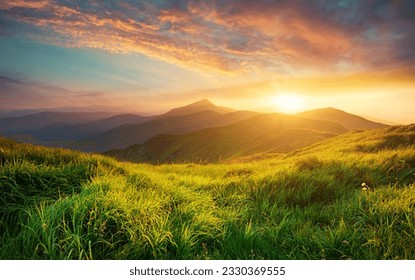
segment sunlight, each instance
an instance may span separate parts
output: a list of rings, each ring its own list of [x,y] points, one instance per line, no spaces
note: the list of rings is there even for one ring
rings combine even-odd
[[[301,96],[294,94],[289,93],[285,94],[281,94],[275,97],[273,101],[273,102],[275,106],[278,110],[279,112],[291,114],[299,112],[304,109],[304,100]]]

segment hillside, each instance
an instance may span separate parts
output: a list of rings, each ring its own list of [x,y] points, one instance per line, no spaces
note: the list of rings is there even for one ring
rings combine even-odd
[[[160,134],[181,134],[209,127],[221,126],[236,122],[258,114],[254,112],[244,111],[237,111],[225,114],[221,114],[213,111],[200,111],[188,115],[166,116],[159,118],[155,118],[149,121],[139,124],[129,124],[120,126],[98,135],[84,142],[77,143],[73,148],[80,149],[84,149],[90,151],[104,151],[116,148],[125,148],[131,145],[144,142]]]
[[[384,124],[368,120],[362,117],[351,114],[338,109],[332,108],[322,108],[324,109],[319,109],[303,112],[296,115],[298,116],[310,119],[335,122],[339,124],[349,130],[360,130],[371,129],[384,128],[388,126]]]
[[[205,165],[189,164],[162,165],[158,166],[117,162],[107,157],[17,143],[0,137],[0,201],[0,259],[275,259],[415,259],[415,176],[415,125],[347,133],[323,141],[285,156],[255,162]]]
[[[159,135],[140,145],[134,145],[122,150],[114,150],[104,153],[122,160],[157,163],[166,162],[211,162],[261,153],[285,153],[298,148],[304,147],[321,140],[346,132],[346,129],[337,124],[328,122],[310,120],[282,114],[275,113],[259,115],[227,126],[206,129],[183,135]]]

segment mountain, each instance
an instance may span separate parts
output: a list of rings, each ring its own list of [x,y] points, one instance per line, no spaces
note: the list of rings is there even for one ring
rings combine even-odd
[[[278,113],[272,114],[263,114],[226,126],[205,129],[183,135],[159,135],[140,145],[134,145],[122,150],[114,150],[104,153],[122,160],[153,163],[162,162],[212,162],[260,153],[286,153],[298,148],[304,147],[324,139],[346,132],[347,130],[339,124],[323,121],[311,120]]]
[[[225,114],[212,111],[201,111],[184,115],[156,117],[150,121],[138,124],[129,124],[120,126],[98,135],[90,139],[74,144],[71,148],[90,151],[106,151],[112,149],[126,148],[131,145],[144,142],[160,134],[181,134],[190,132],[209,127],[220,126],[226,125],[246,119],[259,113],[247,111],[237,111]]]
[[[58,112],[42,112],[25,116],[4,118],[0,119],[0,133],[19,141],[58,147],[68,147],[90,151],[101,151],[113,148],[124,148],[130,145],[143,142],[161,133],[184,133],[197,130],[202,128],[220,125],[226,125],[253,116],[255,112],[238,112],[231,114],[235,110],[217,106],[205,99],[182,107],[175,108],[162,115],[152,116],[145,116],[130,114],[124,114],[116,115],[108,113],[95,113],[73,112],[68,113]],[[195,119],[184,120],[188,117],[168,120],[166,119],[196,114]],[[146,122],[151,122],[142,126],[135,126]]]
[[[68,112],[64,113],[60,112],[43,112],[19,117],[0,118],[0,133],[7,135],[15,133],[19,133],[41,129],[45,128],[52,125],[79,124],[86,123],[109,117],[113,115],[112,113],[100,112],[81,113],[77,112]]]
[[[107,118],[88,123],[78,124],[65,125],[59,124],[52,125],[42,129],[34,130],[25,132],[42,141],[77,141],[93,137],[99,134],[121,125],[130,124],[135,124],[142,123],[151,119],[151,117],[146,117],[138,115],[132,114],[120,114]]]
[[[298,116],[310,119],[335,122],[338,123],[344,127],[349,130],[362,130],[371,129],[384,128],[388,126],[388,125],[377,122],[370,121],[362,117],[345,112],[341,110],[329,107],[329,108],[318,109],[304,112],[297,114]]]
[[[229,113],[236,110],[229,108],[217,106],[212,103],[208,100],[204,99],[197,102],[184,106],[176,108],[175,108],[160,116],[161,117],[169,117],[173,116],[186,115],[202,111],[210,111],[222,114]]]

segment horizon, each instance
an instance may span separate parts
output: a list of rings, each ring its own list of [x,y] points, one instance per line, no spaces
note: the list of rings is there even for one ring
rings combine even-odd
[[[110,118],[114,116],[125,114],[139,115],[149,117],[162,115],[167,113],[173,110],[193,105],[202,102],[208,102],[212,105],[216,107],[224,107],[219,104],[212,102],[208,99],[205,98],[200,100],[195,101],[188,104],[183,104],[180,106],[171,108],[160,112],[150,113],[143,112],[107,110],[105,108],[101,108],[101,110],[95,110],[90,107],[72,107],[64,108],[66,107],[59,108],[35,109],[31,109],[19,111],[0,111],[0,118],[7,118],[24,117],[38,114],[47,113],[92,113],[107,113],[111,115],[108,117],[103,117],[103,119]],[[250,111],[263,114],[268,114],[277,113],[296,116],[304,113],[317,110],[323,110],[332,109],[340,111],[363,118],[370,121],[377,122],[389,125],[406,125],[401,123],[396,123],[392,121],[382,119],[378,119],[374,117],[367,115],[358,115],[338,108],[332,107],[323,107],[319,108],[313,108],[305,110],[301,110],[293,112],[287,112],[269,109],[259,110],[248,110]],[[225,107],[233,111],[244,111],[229,107]]]
[[[70,108],[96,110],[113,108],[117,113],[157,114],[207,98],[216,105],[241,110],[293,113],[331,107],[374,120],[403,124],[415,123],[415,51],[413,47],[415,4],[407,2],[363,1],[225,1],[161,1],[153,2],[139,1],[134,5],[121,0],[116,3],[82,3],[45,0],[41,1],[26,1],[0,2],[0,13],[3,29],[0,33],[0,111],[37,110],[64,110]]]

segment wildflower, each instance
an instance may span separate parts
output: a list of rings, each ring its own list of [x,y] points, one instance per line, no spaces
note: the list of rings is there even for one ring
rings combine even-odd
[[[43,223],[42,226],[43,229],[46,229],[47,228],[47,224],[45,223]]]
[[[364,182],[360,185],[362,186],[362,191],[366,191],[370,190],[369,186]]]

